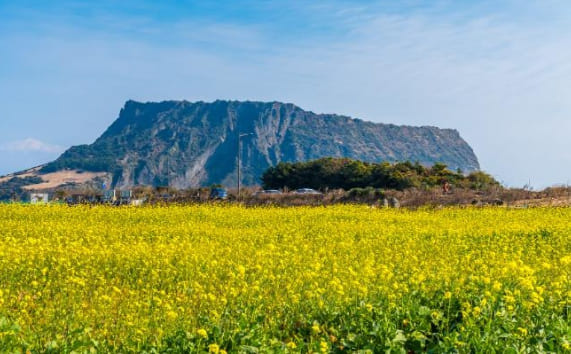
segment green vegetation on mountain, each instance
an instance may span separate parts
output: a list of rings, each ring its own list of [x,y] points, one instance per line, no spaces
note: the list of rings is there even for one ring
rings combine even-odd
[[[40,183],[44,181],[39,177],[34,176],[18,177],[17,176],[11,178],[4,182],[0,183],[0,201],[26,199],[26,192],[23,187]]]

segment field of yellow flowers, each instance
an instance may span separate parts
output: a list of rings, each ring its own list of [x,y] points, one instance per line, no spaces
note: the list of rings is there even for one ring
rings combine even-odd
[[[151,207],[89,207],[0,205],[0,351],[24,351],[215,352],[334,352],[363,350],[371,352],[443,351],[476,352],[566,352],[570,347],[571,208],[508,209],[504,208],[460,208],[409,211],[350,206],[284,208],[273,207],[255,208],[218,205]]]

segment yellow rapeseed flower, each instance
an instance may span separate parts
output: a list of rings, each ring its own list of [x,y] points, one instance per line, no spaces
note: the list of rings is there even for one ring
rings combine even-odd
[[[201,328],[196,331],[196,332],[199,337],[203,338],[207,338],[208,336],[208,334],[206,330]]]
[[[292,341],[291,341],[287,343],[286,346],[289,349],[296,349],[297,347],[296,343]]]
[[[0,349],[11,353],[27,348],[36,353],[55,348],[72,348],[75,343],[88,343],[78,351],[89,351],[89,343],[97,343],[99,351],[168,351],[172,343],[201,352],[239,340],[240,346],[257,348],[261,352],[286,351],[360,350],[355,343],[367,343],[380,351],[397,350],[410,338],[426,352],[428,345],[436,345],[444,351],[478,351],[470,338],[482,338],[482,345],[503,352],[515,347],[522,351],[565,351],[568,341],[565,310],[571,296],[569,288],[571,233],[571,208],[452,208],[408,210],[377,209],[354,205],[284,208],[271,206],[251,207],[236,205],[180,205],[137,207],[0,205]],[[540,322],[546,335],[539,340],[523,325]],[[429,341],[425,336],[426,325],[438,331]]]

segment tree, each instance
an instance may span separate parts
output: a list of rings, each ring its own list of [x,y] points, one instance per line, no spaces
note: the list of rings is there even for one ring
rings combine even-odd
[[[295,189],[305,187],[324,190],[341,188],[347,190],[366,187],[402,190],[413,187],[433,187],[448,183],[453,186],[468,187],[476,189],[499,183],[490,176],[482,172],[475,172],[466,177],[462,173],[450,171],[445,164],[435,163],[430,169],[418,164],[407,161],[391,164],[387,162],[375,163],[370,163],[344,158],[332,158],[328,157],[310,161],[293,163],[289,162],[282,162],[275,166],[267,169],[261,177],[264,188],[272,189],[283,188]]]

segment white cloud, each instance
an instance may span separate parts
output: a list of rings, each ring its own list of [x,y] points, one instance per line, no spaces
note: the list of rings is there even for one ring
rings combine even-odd
[[[47,143],[41,141],[37,139],[31,138],[27,138],[22,140],[9,142],[0,145],[0,151],[13,152],[34,152],[55,153],[59,153],[63,152],[64,148],[60,146]]]
[[[398,124],[429,125],[458,129],[476,151],[483,168],[511,185],[520,186],[530,180],[540,186],[568,181],[571,176],[569,160],[571,121],[571,37],[565,35],[569,30],[569,6],[557,0],[545,0],[500,11],[493,2],[486,2],[491,9],[465,13],[438,11],[397,12],[360,6],[351,7],[344,1],[325,6],[307,6],[306,2],[288,2],[292,17],[316,26],[272,26],[267,23],[243,24],[187,21],[172,23],[136,22],[121,30],[102,25],[98,31],[64,23],[37,33],[0,31],[0,45],[12,49],[0,58],[0,96],[5,98],[0,126],[0,140],[11,140],[10,131],[28,131],[31,136],[59,136],[67,144],[89,143],[109,125],[126,99],[157,101],[164,99],[210,100],[223,99],[276,100],[292,102],[312,111],[346,114],[364,119]],[[55,151],[52,145],[29,141],[0,145],[1,151]],[[544,13],[543,21],[535,20],[536,14]],[[40,115],[50,120],[33,120]],[[27,104],[29,96],[36,104]],[[110,23],[126,24],[114,19]]]

